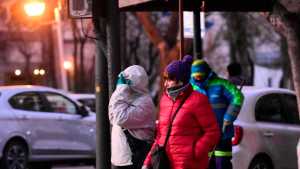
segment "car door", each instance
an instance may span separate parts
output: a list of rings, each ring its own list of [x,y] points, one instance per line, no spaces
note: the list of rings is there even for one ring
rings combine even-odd
[[[296,96],[293,94],[283,94],[281,95],[283,106],[283,110],[286,115],[288,122],[287,131],[288,137],[286,138],[286,142],[285,147],[282,147],[282,149],[285,149],[286,154],[283,154],[290,160],[283,162],[284,168],[291,169],[297,169],[297,153],[296,149],[298,141],[300,137],[300,123]]]
[[[83,157],[90,157],[95,155],[95,142],[96,144],[95,135],[95,115],[89,115],[85,117],[80,114],[78,105],[70,99],[58,93],[50,92],[43,92],[42,94],[49,104],[51,108],[51,112],[55,114],[59,117],[57,120],[56,124],[59,124],[63,130],[62,135],[63,133],[63,138],[60,143],[60,148],[64,154],[72,156]]]
[[[60,140],[61,138],[59,132],[62,130],[61,126],[56,124],[57,120],[57,116],[53,113],[49,113],[45,104],[41,96],[36,92],[24,92],[13,96],[8,100],[13,109],[15,114],[18,121],[19,126],[22,130],[21,129],[22,134],[26,136],[26,137],[29,142],[32,151],[32,158],[41,158],[43,155],[46,156],[56,153],[59,149]]]
[[[285,114],[283,109],[283,105],[281,97],[281,94],[277,93],[273,93],[271,94],[267,94],[259,98],[256,105],[255,112],[255,117],[257,121],[257,126],[261,137],[257,139],[262,139],[262,143],[265,143],[262,146],[266,152],[271,158],[274,165],[279,168],[283,168],[289,164],[290,158],[290,150],[286,148],[288,143],[289,145],[289,141],[292,137],[290,131],[290,126],[287,122],[287,118]],[[295,149],[296,145],[294,148]]]

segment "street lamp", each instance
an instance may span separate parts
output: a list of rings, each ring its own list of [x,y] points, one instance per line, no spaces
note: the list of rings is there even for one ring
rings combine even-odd
[[[46,8],[46,4],[47,6],[47,11],[53,14],[54,16],[54,22],[49,23],[52,25],[54,44],[56,50],[55,59],[59,64],[56,64],[56,68],[57,72],[56,74],[58,81],[61,84],[58,86],[64,90],[68,90],[66,75],[66,73],[63,68],[61,64],[63,62],[64,54],[64,49],[63,45],[64,45],[62,32],[61,13],[61,0],[57,0],[56,4],[52,11],[51,5],[51,1],[39,0],[26,0],[23,7],[24,7],[25,13],[30,17],[36,17],[44,15],[47,15]],[[42,25],[49,24],[44,21],[43,21],[38,24]],[[47,72],[39,70],[40,75],[44,74]]]
[[[39,73],[39,69],[34,69],[33,74],[37,76],[38,74],[39,76],[40,71]]]
[[[30,0],[26,2],[25,1],[24,8],[24,9],[27,15],[31,17],[38,16],[40,16],[44,14],[46,6],[45,2],[42,0]]]
[[[46,73],[45,69],[34,69],[33,73],[36,77],[37,76],[39,75],[44,76]]]
[[[39,72],[40,75],[43,76],[46,74],[46,73],[45,69],[40,69]]]
[[[71,61],[64,61],[63,66],[66,71],[70,71],[68,70],[72,69],[72,65]]]
[[[20,76],[22,73],[23,72],[19,69],[16,69],[14,72],[16,76]]]

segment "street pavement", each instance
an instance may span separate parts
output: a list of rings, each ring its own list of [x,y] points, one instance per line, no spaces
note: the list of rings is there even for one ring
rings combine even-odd
[[[54,169],[94,169],[94,167],[92,166],[84,166],[76,167],[70,166],[72,167],[62,166],[58,166],[53,168]]]

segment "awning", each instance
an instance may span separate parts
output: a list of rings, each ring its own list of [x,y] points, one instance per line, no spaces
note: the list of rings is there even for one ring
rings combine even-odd
[[[274,0],[205,0],[205,11],[236,11],[234,12],[241,11],[241,12],[270,11],[274,3]],[[178,11],[178,0],[119,0],[119,7],[121,11]],[[203,0],[184,0],[184,10],[186,11],[199,10]]]

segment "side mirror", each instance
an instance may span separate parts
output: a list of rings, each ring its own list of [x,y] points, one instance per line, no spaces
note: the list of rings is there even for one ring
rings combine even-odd
[[[83,117],[85,117],[89,115],[89,112],[84,105],[83,105],[79,107],[79,114]]]

